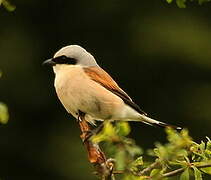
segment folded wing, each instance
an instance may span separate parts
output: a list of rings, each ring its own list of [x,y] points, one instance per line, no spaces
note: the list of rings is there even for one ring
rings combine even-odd
[[[124,102],[124,103],[128,105],[134,109],[141,114],[146,115],[147,115],[138,105],[134,103],[130,97],[129,97],[127,93],[124,92],[112,78],[108,73],[101,68],[96,66],[92,66],[94,67],[85,67],[83,68],[86,74],[94,81],[98,83],[108,90],[110,91],[121,98]]]

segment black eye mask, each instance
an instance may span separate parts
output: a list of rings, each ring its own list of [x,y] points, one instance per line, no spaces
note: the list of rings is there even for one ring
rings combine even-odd
[[[73,58],[68,57],[64,55],[57,57],[52,59],[52,61],[56,63],[57,64],[68,64],[75,65],[77,62],[77,60]]]

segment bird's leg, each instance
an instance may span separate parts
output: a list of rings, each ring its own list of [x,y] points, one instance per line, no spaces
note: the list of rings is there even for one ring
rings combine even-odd
[[[100,148],[98,144],[91,141],[90,138],[93,134],[93,129],[91,131],[90,126],[88,123],[85,119],[85,113],[84,113],[80,111],[78,113],[78,123],[80,127],[80,129],[82,133],[80,137],[84,143],[85,148],[86,147],[88,154],[88,158],[91,164],[92,163],[96,169],[97,173],[103,178],[101,179],[112,179],[113,175],[113,171],[114,163],[109,159],[107,159],[104,153]],[[95,131],[94,134],[99,133],[103,127],[103,123],[102,122],[94,131]]]
[[[79,110],[78,111],[77,116],[78,114],[77,120],[80,126],[82,134],[81,133],[81,138],[83,142],[87,141],[89,139],[91,130],[90,129],[90,128],[85,119],[85,113]]]
[[[84,142],[90,139],[93,135],[97,135],[103,128],[104,127],[104,123],[101,123],[99,126],[94,129],[90,130],[85,130],[82,132],[84,137],[83,139],[83,143]],[[80,123],[85,120],[85,113],[79,110],[78,111],[78,117],[77,119],[79,123]]]

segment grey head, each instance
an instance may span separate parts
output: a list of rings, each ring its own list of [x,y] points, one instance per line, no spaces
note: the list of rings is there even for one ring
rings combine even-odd
[[[81,65],[82,67],[97,66],[98,66],[97,62],[96,61],[92,55],[79,45],[69,45],[62,48],[58,51],[55,54],[52,59],[47,60],[42,64],[52,65],[50,66],[65,65]]]

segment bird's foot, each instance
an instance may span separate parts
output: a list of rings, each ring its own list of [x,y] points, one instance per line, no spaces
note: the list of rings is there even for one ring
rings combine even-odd
[[[85,113],[79,110],[78,111],[77,116],[78,114],[78,119],[77,117],[78,122],[82,122],[84,117],[85,117]]]

